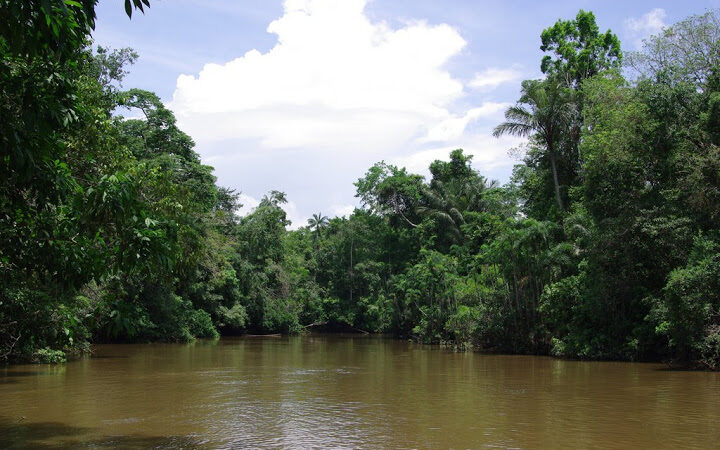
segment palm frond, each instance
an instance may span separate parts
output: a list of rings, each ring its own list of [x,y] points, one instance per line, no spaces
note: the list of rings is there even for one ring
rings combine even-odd
[[[504,122],[495,127],[493,131],[493,136],[498,137],[509,134],[514,136],[525,137],[530,135],[535,129],[531,126],[525,123],[515,122]]]

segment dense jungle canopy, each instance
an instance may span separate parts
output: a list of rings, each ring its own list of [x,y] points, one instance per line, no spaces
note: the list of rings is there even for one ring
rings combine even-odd
[[[592,12],[580,11],[575,18],[559,21],[540,33],[542,79],[524,80],[518,102],[507,110],[494,134],[527,136],[524,160],[515,167],[511,181],[501,186],[474,170],[470,156],[459,149],[430,165],[430,179],[381,161],[354,183],[362,206],[347,217],[328,218],[319,213],[298,230],[288,230],[284,192],[270,191],[252,212],[240,218],[238,192],[217,185],[212,167],[203,164],[190,137],[177,127],[174,115],[153,92],[120,87],[137,54],[130,49],[110,49],[92,46],[96,0],[1,1],[0,15],[0,361],[59,361],[87,351],[92,342],[184,341],[240,333],[299,333],[308,325],[327,322],[434,343],[499,352],[546,354],[585,359],[666,360],[710,369],[720,369],[720,15],[716,10],[678,22],[647,41],[642,52],[623,53],[617,36],[601,30]],[[127,13],[150,6],[147,1],[127,1]]]

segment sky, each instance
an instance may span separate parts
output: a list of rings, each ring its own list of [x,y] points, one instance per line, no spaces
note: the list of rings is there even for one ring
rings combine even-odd
[[[151,0],[151,8],[128,19],[120,0],[100,0],[94,37],[97,45],[114,48],[132,47],[141,55],[122,86],[155,91],[177,117],[180,128],[192,137],[204,163],[214,166],[218,183],[242,193],[243,212],[249,212],[269,190],[285,191],[289,201],[285,208],[294,228],[304,225],[313,212],[333,217],[347,215],[358,205],[353,183],[379,160],[428,176],[427,167],[434,159],[447,159],[450,150],[460,147],[473,156],[473,167],[490,179],[506,182],[522,155],[522,140],[514,137],[493,138],[492,129],[503,120],[503,111],[518,99],[521,80],[540,77],[540,32],[559,19],[572,19],[580,8],[593,11],[602,32],[609,29],[618,35],[625,51],[641,49],[643,39],[688,16],[720,7],[720,0],[612,1],[374,0]]]

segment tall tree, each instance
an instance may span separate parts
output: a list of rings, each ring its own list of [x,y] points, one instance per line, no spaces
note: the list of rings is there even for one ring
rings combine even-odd
[[[692,16],[666,28],[656,35],[652,36],[645,41],[642,51],[630,53],[627,61],[629,66],[636,70],[641,77],[655,79],[666,78],[674,82],[690,82],[701,87],[717,72],[720,64],[720,10],[716,9],[701,15]]]
[[[308,226],[314,230],[316,239],[320,236],[320,233],[323,228],[327,227],[329,220],[327,216],[323,216],[321,212],[312,215],[308,222]]]
[[[620,42],[616,35],[609,30],[601,34],[593,13],[580,10],[574,20],[559,20],[552,26],[544,30],[541,35],[541,50],[545,52],[552,52],[554,56],[548,55],[544,56],[541,63],[541,71],[549,76],[554,75],[565,81],[568,86],[578,87],[582,81],[610,68],[617,68],[621,65],[622,55]]]
[[[535,138],[544,148],[551,165],[556,202],[560,211],[564,211],[564,206],[558,174],[558,156],[563,139],[569,132],[572,124],[577,115],[577,111],[570,91],[561,84],[555,77],[543,81],[535,80],[527,80],[522,83],[521,97],[515,106],[508,108],[505,113],[506,121],[497,126],[492,134],[497,137],[508,134],[518,136]]]

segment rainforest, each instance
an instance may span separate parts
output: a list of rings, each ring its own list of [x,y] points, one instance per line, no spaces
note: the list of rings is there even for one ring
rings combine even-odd
[[[191,137],[179,128],[173,113],[152,91],[122,88],[122,82],[138,55],[130,48],[110,49],[92,44],[96,0],[0,3],[0,362],[63,362],[90,352],[91,345],[107,343],[182,342],[233,335],[302,334],[317,329],[378,333],[458,350],[553,356],[587,360],[661,361],[688,368],[720,370],[720,14],[714,10],[679,21],[647,40],[641,51],[623,52],[618,36],[603,29],[592,12],[582,10],[539,31],[541,78],[522,81],[521,93],[493,133],[528,138],[510,181],[501,185],[473,169],[472,157],[459,148],[429,165],[430,178],[380,160],[354,181],[359,208],[347,216],[329,218],[319,212],[297,229],[289,229],[285,193],[271,190],[250,213],[239,215],[239,192],[218,185],[212,168],[202,162]],[[130,21],[150,2],[125,1]]]

